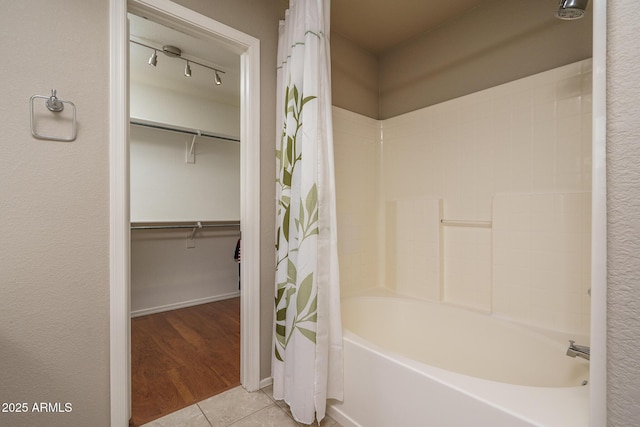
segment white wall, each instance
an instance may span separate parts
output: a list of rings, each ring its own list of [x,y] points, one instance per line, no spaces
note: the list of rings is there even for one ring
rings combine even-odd
[[[240,106],[214,102],[207,99],[190,96],[158,87],[146,85],[138,81],[132,81],[130,85],[130,116],[134,118],[162,123],[204,131],[208,131],[218,134],[239,138],[240,128]]]
[[[498,314],[518,321],[556,330],[585,333],[589,332],[589,242],[591,166],[591,61],[586,60],[379,122],[364,120],[361,116],[334,109],[336,152],[336,177],[338,197],[339,233],[342,247],[341,260],[346,278],[346,293],[379,284],[413,296],[438,300]],[[375,215],[384,217],[390,206],[423,206],[426,200],[442,200],[442,217],[451,220],[493,221],[497,229],[481,227],[442,227],[442,234],[430,231],[438,222],[437,210],[424,208],[422,215],[397,215],[395,225],[386,220],[386,235],[383,239],[374,228],[380,222],[370,221]],[[442,288],[435,274],[431,280],[425,280],[426,271],[404,267],[396,260],[421,254],[413,263],[435,265],[430,257],[439,250],[440,245],[416,247],[409,254],[401,234],[408,235],[407,228],[442,239]],[[376,246],[386,249],[386,282],[370,280]],[[361,254],[359,274],[366,279],[358,285],[356,275],[351,273],[353,254]],[[377,122],[382,129],[382,146],[374,128]],[[359,236],[380,239],[373,244]],[[341,203],[347,193],[353,200]],[[416,282],[430,289],[416,289]],[[414,278],[406,277],[413,270]]]
[[[132,126],[130,134],[130,188],[131,222],[198,220],[202,221],[225,220],[240,220],[240,144],[233,142],[197,136],[195,144],[195,163],[186,163],[187,146],[191,145],[193,136],[144,127]]]
[[[237,229],[205,229],[197,231],[194,240],[195,247],[187,247],[187,241],[192,230],[132,230],[131,261],[131,315],[136,316],[239,296],[238,273],[238,264],[233,260],[234,251],[239,234]]]

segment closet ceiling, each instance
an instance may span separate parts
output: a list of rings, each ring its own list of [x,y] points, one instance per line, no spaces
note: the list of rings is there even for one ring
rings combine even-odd
[[[166,88],[173,91],[233,105],[239,105],[240,89],[240,56],[219,43],[208,40],[203,40],[135,15],[129,14],[130,26],[130,39],[158,49],[156,68],[147,63],[154,50],[130,42],[130,80],[153,86]],[[162,45],[172,45],[181,49],[183,58],[193,60],[225,72],[221,75],[222,85],[214,85],[214,71],[190,62],[192,73],[191,77],[184,77],[185,61],[167,56],[162,51]]]

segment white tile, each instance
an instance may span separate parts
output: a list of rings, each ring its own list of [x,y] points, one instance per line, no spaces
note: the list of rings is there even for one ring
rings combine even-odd
[[[592,74],[593,70],[593,67],[592,58],[589,58],[579,62],[580,68],[580,72],[583,74]]]
[[[568,173],[558,172],[556,178],[556,191],[565,192],[582,191],[584,188],[582,173],[578,172],[574,173]]]
[[[220,426],[227,426],[272,404],[272,401],[263,392],[257,392],[249,393],[241,387],[237,387],[203,401],[198,404],[200,408],[207,418],[213,427]]]
[[[591,115],[593,107],[593,97],[591,93],[586,93],[582,95],[581,95],[580,99],[581,107],[581,113]]]
[[[568,134],[557,141],[556,156],[557,154],[557,170],[567,174],[579,174],[582,170],[582,144],[579,132],[572,134]]]
[[[577,97],[581,95],[583,86],[582,85],[583,75],[578,74],[568,78],[558,81],[556,87],[556,100],[563,100],[569,98],[573,98]]]
[[[344,247],[352,250],[347,259],[352,268],[349,278],[358,282],[357,268],[375,269],[369,246],[376,246],[376,240],[364,238],[378,225],[375,221],[362,223],[360,217],[378,206],[375,180],[380,179],[377,167],[382,164],[382,185],[385,199],[414,199],[431,195],[443,198],[445,218],[477,219],[484,214],[493,216],[493,249],[485,249],[477,240],[449,227],[443,229],[445,291],[448,297],[482,305],[487,297],[485,275],[493,276],[494,305],[518,317],[523,302],[514,288],[535,287],[544,291],[575,289],[575,273],[584,278],[589,265],[588,251],[583,248],[588,241],[590,205],[576,195],[556,196],[549,192],[590,191],[591,167],[591,60],[586,60],[381,122],[371,122],[383,126],[386,140],[384,159],[380,163],[380,151],[367,153],[357,151],[368,143],[369,134],[375,135],[375,127],[368,120],[356,133],[349,129],[344,138],[360,141],[357,149],[341,152],[345,156],[342,167],[350,167],[355,159],[365,156],[369,169],[355,170],[351,168],[342,174],[350,179],[341,189],[341,197],[358,224],[346,225],[354,229]],[[389,285],[394,281],[424,295],[427,288],[419,287],[420,277],[425,284],[433,270],[430,260],[437,248],[422,243],[433,238],[428,229],[417,224],[431,221],[424,205],[413,204],[391,222],[387,221],[386,250],[392,254],[385,264]],[[533,322],[554,317],[542,309],[536,312],[525,306],[520,318]],[[575,320],[556,320],[556,324],[575,324]],[[580,268],[577,274],[565,264],[577,264]],[[361,127],[360,122],[349,119],[349,127]],[[483,278],[471,284],[474,274]],[[362,269],[359,276],[372,275]]]
[[[530,249],[534,251],[552,251],[557,249],[556,241],[556,233],[551,231],[541,230],[531,234]]]
[[[272,405],[258,411],[240,420],[229,425],[229,427],[298,427],[298,424],[279,407],[273,403]]]
[[[532,271],[532,289],[539,289],[549,291],[556,291],[561,288],[563,283],[561,279],[556,272],[546,269],[541,266]]]
[[[581,134],[582,128],[582,116],[579,111],[575,114],[571,114],[561,118],[559,114],[556,120],[556,130],[557,140],[560,141],[565,137],[569,135]]]
[[[276,401],[273,397],[273,387],[274,386],[270,385],[260,390],[263,392],[271,399],[272,399],[281,410],[286,414],[292,418],[290,409],[288,405],[282,400],[278,400]],[[327,414],[319,425],[321,427],[341,427],[341,425],[330,417]],[[255,414],[262,414],[262,412],[258,412]],[[303,424],[295,424],[298,425],[305,425]]]
[[[532,181],[532,192],[546,192],[555,191],[556,187],[556,178],[555,173],[539,173],[534,170]]]
[[[205,416],[198,406],[199,405],[192,405],[188,407],[170,414],[146,424],[141,427],[173,427],[177,426],[192,427],[211,427]]]
[[[532,156],[534,178],[548,177],[551,176],[552,178],[555,173],[556,140],[555,135],[555,126],[553,122],[542,122],[534,126],[534,134]]]
[[[563,80],[561,79],[571,77],[581,73],[583,68],[582,61],[570,64],[552,70],[552,73],[556,75],[558,80]]]

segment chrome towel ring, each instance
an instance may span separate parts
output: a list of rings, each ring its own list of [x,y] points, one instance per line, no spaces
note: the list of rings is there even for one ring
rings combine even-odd
[[[32,135],[36,138],[46,140],[50,140],[70,142],[76,139],[77,134],[76,109],[74,102],[57,99],[56,90],[51,90],[51,96],[47,97],[48,96],[35,95],[30,98],[30,126]],[[59,113],[63,111],[65,107],[65,104],[71,106],[72,110],[71,131],[69,137],[61,136],[47,135],[39,134],[36,129],[36,122],[34,116],[34,99],[45,99],[45,105],[50,112]]]

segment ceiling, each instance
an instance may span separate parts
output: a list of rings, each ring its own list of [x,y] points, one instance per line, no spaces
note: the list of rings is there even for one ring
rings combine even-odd
[[[132,81],[165,88],[175,91],[234,105],[239,103],[240,80],[239,76],[240,60],[238,55],[221,45],[210,41],[200,39],[129,13],[131,39],[159,50],[157,67],[148,66],[148,60],[154,50],[132,43],[130,45],[130,76]],[[333,0],[331,6],[331,30],[371,53],[377,54],[428,31],[489,0]],[[185,61],[161,54],[162,45],[172,45],[182,49],[182,58],[191,59],[223,71],[221,86],[215,86],[213,71],[191,63],[192,76],[188,78],[184,76]],[[281,17],[288,6],[290,0],[279,0]]]
[[[331,2],[331,33],[336,33],[368,51],[375,54],[381,53],[395,46],[429,31],[467,12],[481,4],[493,0],[344,0],[336,0]]]
[[[130,76],[132,81],[165,88],[175,91],[234,105],[239,105],[240,80],[239,76],[240,60],[238,55],[221,45],[194,37],[130,13],[130,33],[133,40],[158,49],[158,62],[156,67],[148,66],[148,60],[154,50],[132,43],[130,45]],[[333,0],[331,6],[331,31],[372,53],[378,54],[430,30],[489,0]],[[182,58],[191,59],[222,71],[222,86],[214,85],[214,72],[195,64],[191,64],[192,76],[188,78],[184,76],[185,61],[161,54],[162,45],[172,45],[182,49]],[[289,0],[278,0],[282,17],[289,4]]]
[[[150,67],[147,62],[153,50],[131,43],[131,81],[141,81],[147,84],[167,87],[174,90],[235,105],[239,103],[240,81],[239,77],[240,61],[238,54],[219,44],[200,39],[140,17],[130,14],[130,38],[161,50],[163,45],[173,45],[182,49],[184,58],[192,59],[223,71],[222,77],[223,85],[217,87],[213,82],[214,72],[192,63],[192,78],[183,77],[185,62],[179,59],[171,58],[159,52],[157,67]],[[479,6],[496,0],[333,0],[331,4],[331,32],[345,38],[376,56],[449,22]],[[289,0],[277,0],[281,18],[289,4]],[[554,8],[557,0],[543,0]]]

